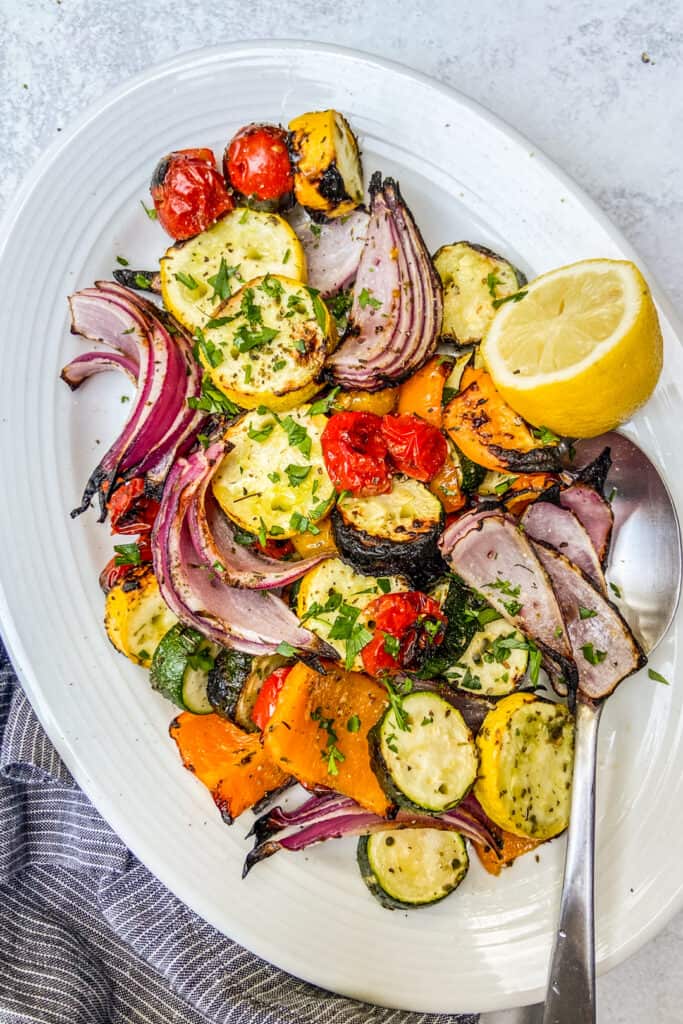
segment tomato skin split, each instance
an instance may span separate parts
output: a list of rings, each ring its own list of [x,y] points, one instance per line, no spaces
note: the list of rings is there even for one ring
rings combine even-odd
[[[159,222],[166,232],[175,240],[186,240],[205,230],[223,215],[234,208],[235,201],[228,191],[223,177],[216,166],[215,158],[211,149],[184,149],[171,153],[160,160],[153,174],[150,190]]]
[[[328,474],[338,491],[349,491],[355,496],[370,496],[389,492],[391,488],[391,471],[387,458],[387,448],[382,433],[382,418],[372,413],[364,412],[345,412],[335,414],[329,419],[321,438],[322,449]]]
[[[392,462],[397,470],[422,482],[428,482],[438,474],[445,464],[448,451],[447,441],[439,429],[413,414],[404,415],[386,415],[382,421],[382,435]]]

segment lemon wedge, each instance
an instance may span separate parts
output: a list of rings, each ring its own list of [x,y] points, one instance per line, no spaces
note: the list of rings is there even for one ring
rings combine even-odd
[[[501,304],[482,343],[480,352],[498,390],[514,410],[536,427],[543,426],[562,436],[591,437],[613,429],[629,418],[650,397],[660,374],[663,358],[663,342],[656,309],[646,281],[633,262],[604,259],[583,260],[542,275]]]

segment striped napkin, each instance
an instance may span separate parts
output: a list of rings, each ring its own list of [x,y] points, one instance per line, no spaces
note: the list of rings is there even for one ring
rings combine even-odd
[[[343,998],[304,983],[262,961],[210,927],[187,908],[139,863],[79,790],[39,724],[0,644],[0,1024],[247,1024],[476,1024],[477,1017],[411,1013],[381,1008]]]

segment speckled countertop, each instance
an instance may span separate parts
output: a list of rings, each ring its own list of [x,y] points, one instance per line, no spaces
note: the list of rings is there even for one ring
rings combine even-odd
[[[683,316],[683,9],[680,0],[651,0],[647,3],[621,0],[574,0],[570,3],[518,0],[513,4],[486,5],[456,0],[344,0],[303,0],[288,6],[274,0],[211,3],[159,0],[0,0],[0,213],[9,204],[22,177],[41,152],[83,107],[135,72],[187,49],[243,38],[308,38],[359,48],[406,63],[464,92],[511,123],[576,179],[612,217],[642,257]],[[599,982],[599,1024],[680,1024],[683,1020],[683,914],[641,952]]]

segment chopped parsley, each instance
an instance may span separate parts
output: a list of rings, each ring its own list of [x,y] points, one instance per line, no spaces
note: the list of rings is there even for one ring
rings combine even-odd
[[[581,651],[586,661],[595,666],[603,662],[607,656],[607,652],[595,649],[592,643],[588,643],[581,647]]]
[[[268,273],[257,287],[267,295],[279,301],[280,300],[284,290],[282,285],[279,280]]]
[[[232,295],[232,288],[230,282],[232,277],[238,274],[239,267],[235,266],[229,266],[224,257],[221,257],[218,273],[208,278],[207,282],[214,290],[213,294],[210,298],[225,301]]]
[[[327,301],[327,305],[335,321],[338,334],[341,336],[347,331],[349,314],[353,303],[353,295],[351,290],[343,290]]]
[[[609,583],[610,588],[614,594],[618,599],[622,599],[622,593],[618,585],[613,582]]]
[[[321,330],[325,332],[327,327],[328,317],[328,312],[326,307],[321,298],[318,290],[307,286],[306,289],[312,300],[313,309],[317,323]]]
[[[196,290],[199,286],[199,284],[191,274],[187,274],[183,272],[178,272],[174,274],[175,279],[177,280],[186,287],[191,290]]]
[[[371,290],[364,287],[361,291],[358,297],[358,304],[361,309],[364,309],[369,306],[374,309],[380,308],[382,304],[380,300],[378,300],[372,296]]]
[[[250,383],[252,377],[253,367],[250,362],[244,369],[243,374],[245,384],[246,383]]]
[[[120,566],[127,566],[125,565],[135,566],[140,565],[142,561],[140,549],[138,543],[132,543],[115,545],[114,550],[117,554],[115,558],[115,565]]]
[[[291,254],[291,250],[288,248],[285,252],[283,256],[282,263],[285,264],[288,262]]]
[[[361,610],[340,600],[336,608],[337,614],[329,633],[329,639],[340,639],[345,641],[346,654],[345,659],[345,669],[351,669],[359,652],[372,640],[372,633],[363,625],[357,622]]]
[[[411,731],[411,727],[408,715],[405,711],[403,704],[403,698],[409,694],[412,690],[413,685],[411,680],[407,679],[402,682],[397,681],[394,685],[386,676],[382,680],[386,688],[391,708],[395,718],[398,729],[402,731]],[[393,747],[389,748],[397,752]]]
[[[206,412],[234,416],[240,411],[239,407],[229,399],[212,383],[208,375],[204,375],[201,384],[201,397],[188,397],[187,402],[189,408]]]
[[[151,220],[157,220],[157,212],[155,208],[149,208],[145,205],[144,201],[140,200],[140,203],[147,216]]]
[[[594,610],[581,606],[579,606],[579,616],[581,620],[590,619],[588,618],[596,617],[598,613]]]
[[[389,593],[391,590],[391,581],[387,578],[377,578],[377,584],[382,593],[385,594]]]
[[[311,405],[308,411],[308,415],[311,416],[329,413],[337,394],[340,390],[339,385],[330,391],[329,394],[313,403]]]
[[[323,717],[322,710],[319,706],[311,714],[311,719],[318,723],[319,728],[325,731],[327,735],[325,748],[321,753],[322,759],[327,762],[327,770],[330,775],[338,775],[338,769],[337,764],[345,761],[345,755],[338,749],[337,744],[338,737],[334,729],[334,717],[327,718]]]
[[[286,361],[283,357],[274,362],[272,367],[274,372],[278,372],[282,369],[287,365]]]
[[[285,468],[285,472],[288,478],[291,487],[298,487],[304,482],[311,472],[311,466],[302,466],[294,464],[290,464]]]
[[[397,658],[400,652],[400,641],[398,637],[385,633],[384,637],[383,648],[385,652],[395,659]]]
[[[259,521],[258,540],[261,546],[265,548],[267,541],[267,534],[266,525],[262,517],[259,517]]]
[[[282,656],[287,657],[295,657],[297,653],[296,649],[287,641],[283,641],[277,646],[276,653]]]
[[[497,309],[504,304],[510,302],[518,303],[529,293],[526,291],[519,291],[513,294],[500,298],[494,299],[492,303],[493,307]]]
[[[561,441],[560,437],[545,426],[541,426],[537,428],[532,428],[532,433],[535,438],[540,441],[543,446],[556,445]]]
[[[129,261],[128,260],[121,256],[116,256],[116,260],[118,264],[124,267],[125,267],[129,265]]]
[[[501,495],[507,492],[511,487],[517,480],[517,477],[507,477],[494,487],[495,493]]]
[[[358,715],[354,714],[348,719],[346,727],[348,732],[353,733],[357,733],[360,729],[361,725],[361,721]]]
[[[269,437],[275,426],[275,421],[270,421],[257,430],[251,424],[248,428],[247,434],[250,439],[261,443]]]
[[[207,340],[201,328],[197,328],[195,336],[196,340],[195,349],[195,355],[199,360],[199,354],[203,355],[210,367],[215,368],[223,362],[224,358],[224,354],[222,350],[211,341]]]
[[[669,681],[654,669],[648,668],[648,676],[651,680],[659,682],[665,685],[670,685]]]
[[[134,281],[138,288],[145,290],[149,289],[150,285],[150,278],[146,275],[140,272],[136,272],[134,276]]]
[[[299,448],[305,458],[309,458],[311,453],[312,440],[305,427],[293,419],[291,415],[288,415],[279,421],[280,425],[286,432],[290,446]]]
[[[314,222],[309,223],[309,229],[314,236],[314,237],[319,238],[321,234],[321,227]]]
[[[486,283],[490,294],[493,300],[496,298],[496,287],[502,283],[496,276],[495,272],[490,272],[486,278]]]
[[[257,329],[251,329],[246,325],[241,325],[235,332],[236,348],[239,353],[244,353],[264,344],[274,339],[279,333],[278,329],[262,326]]]
[[[291,516],[290,521],[290,528],[299,533],[304,533],[308,532],[314,535],[320,534],[320,530],[315,524],[310,522],[309,518],[298,512],[294,512]]]

